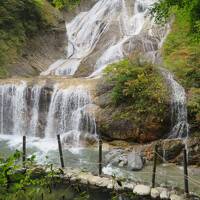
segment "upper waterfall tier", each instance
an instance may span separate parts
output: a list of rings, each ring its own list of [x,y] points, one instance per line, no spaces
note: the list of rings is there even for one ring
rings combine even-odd
[[[156,0],[137,0],[133,1],[129,0],[114,0],[110,1],[106,0],[99,0],[88,12],[82,12],[69,23],[66,24],[68,43],[66,58],[62,58],[51,65],[48,70],[41,73],[41,75],[74,75],[82,63],[86,66],[91,65],[93,66],[91,77],[99,75],[106,66],[121,59],[134,50],[139,50],[151,55],[150,57],[155,56],[150,52],[158,50],[159,44],[166,32],[165,27],[160,27],[154,23],[149,14],[149,9]],[[93,54],[93,58],[89,57]]]

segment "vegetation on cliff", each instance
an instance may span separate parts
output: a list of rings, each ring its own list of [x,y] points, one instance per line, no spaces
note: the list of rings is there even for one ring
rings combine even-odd
[[[50,27],[55,26],[58,22],[58,14],[56,10],[45,0],[5,0],[0,2],[0,77],[4,77],[7,75],[6,64],[12,62],[20,53],[21,49],[26,42],[28,40],[37,34],[41,33],[42,31],[46,30]]]
[[[108,120],[102,131],[104,134],[110,128],[111,130],[112,123],[118,122],[118,126],[120,126],[121,121],[127,121],[133,125],[129,126],[135,130],[127,131],[131,133],[126,137],[130,138],[135,139],[141,142],[151,140],[157,138],[158,134],[162,135],[164,132],[163,128],[165,123],[166,115],[168,107],[167,96],[167,92],[166,85],[162,77],[157,69],[153,67],[153,65],[148,63],[142,62],[138,59],[129,58],[119,62],[111,65],[105,70],[105,74],[106,84],[111,85],[111,89],[109,92],[111,99],[111,103],[108,107],[113,106],[113,110],[112,119]],[[124,133],[120,133],[121,135],[126,134]]]
[[[163,46],[162,51],[163,58],[164,62],[164,66],[174,73],[179,81],[185,88],[188,94],[188,113],[189,121],[191,128],[191,132],[200,132],[200,0],[179,0],[175,1],[167,0],[158,2],[152,10],[155,16],[157,22],[162,22],[168,20],[170,16],[175,16],[172,26],[171,31],[168,36]]]
[[[166,89],[163,85],[163,81],[159,73],[151,64],[147,63],[140,63],[140,61],[136,59],[136,60],[127,59],[115,64],[110,65],[105,71],[105,75],[108,81],[114,85],[112,92],[112,99],[113,103],[117,106],[121,104],[125,104],[129,107],[128,110],[131,108],[139,115],[147,116],[149,114],[156,115],[157,120],[162,121],[163,117],[162,115],[165,109],[164,105],[166,98]],[[135,120],[142,120],[139,118],[135,118]]]
[[[57,8],[60,9],[64,9],[69,10],[73,8],[79,4],[80,2],[80,0],[48,0],[49,2]]]
[[[188,22],[187,25],[189,25],[189,31],[190,35],[191,35],[198,40],[200,39],[200,1],[198,0],[158,0],[160,1],[156,2],[151,10],[152,14],[155,16],[156,22],[161,23],[165,23],[172,15],[173,14],[178,15],[176,14],[181,14],[183,18],[186,14]]]

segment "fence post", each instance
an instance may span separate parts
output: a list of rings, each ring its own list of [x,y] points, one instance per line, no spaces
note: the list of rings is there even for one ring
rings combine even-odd
[[[154,148],[154,154],[153,167],[152,182],[152,188],[156,187],[155,186],[156,171],[157,159],[157,155],[158,145],[156,144]]]
[[[61,167],[64,168],[64,164],[63,155],[61,141],[60,136],[58,133],[57,138],[58,142],[59,152],[60,157]]]
[[[99,176],[101,176],[102,172],[102,139],[99,139]]]
[[[188,171],[187,164],[188,166],[187,159],[187,152],[185,148],[184,147],[183,153],[184,155],[183,156],[184,170],[184,190],[187,197],[189,195],[189,191],[188,178]]]
[[[25,168],[26,154],[26,137],[24,134],[23,138],[22,151],[23,151],[22,154],[23,152],[22,157],[22,163],[24,168]]]

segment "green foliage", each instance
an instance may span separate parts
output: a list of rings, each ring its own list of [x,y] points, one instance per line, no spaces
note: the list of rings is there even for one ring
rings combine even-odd
[[[45,29],[53,24],[54,20],[50,13],[50,9],[48,4],[47,4],[46,0],[4,0],[0,2],[0,77],[3,77],[7,75],[7,71],[6,70],[5,65],[15,59],[19,53],[22,46],[26,41],[27,39],[32,37],[40,31]],[[48,7],[49,11],[46,10]]]
[[[54,170],[52,165],[50,164],[45,165],[45,167],[44,172],[40,170],[38,174],[33,170],[31,169],[34,167],[35,163],[35,157],[34,155],[27,159],[26,163],[26,167],[25,171],[20,172],[21,168],[21,166],[19,163],[19,159],[21,158],[21,154],[18,150],[15,153],[6,159],[1,158],[0,161],[0,199],[5,199],[3,200],[10,199],[32,199],[32,197],[39,195],[41,195],[41,191],[46,188],[47,188],[51,191],[52,186],[55,182],[55,178],[54,177],[59,174]],[[30,188],[31,185],[31,190]]]
[[[147,63],[140,63],[137,59],[131,60],[127,59],[111,65],[106,69],[105,74],[108,82],[113,84],[112,94],[112,101],[115,106],[124,105],[125,108],[119,117],[124,118],[131,119],[139,124],[140,124],[148,117],[152,116],[156,121],[162,122],[164,117],[164,112],[166,108],[166,97],[167,93],[164,82],[161,75],[159,73],[151,64]]]
[[[82,192],[79,190],[76,191],[76,186],[70,187],[62,186],[63,169],[55,169],[52,164],[47,162],[42,168],[37,166],[35,161],[36,157],[33,155],[27,159],[25,164],[26,168],[22,170],[22,167],[19,161],[21,160],[21,152],[17,151],[12,155],[5,159],[0,157],[0,200],[31,200],[29,199],[36,200],[40,199],[47,200],[64,199],[87,200],[91,198],[87,192]]]
[[[50,0],[48,1],[52,3],[52,6],[53,4],[56,8],[61,9],[66,9],[68,10],[73,8],[79,4],[80,2],[80,0]]]
[[[189,120],[191,128],[192,131],[195,132],[200,130],[200,88],[191,88],[189,92],[188,109],[189,116]]]
[[[191,36],[191,21],[190,16],[188,12],[184,11],[185,12],[177,12],[176,17],[171,30],[163,46],[162,51],[163,58],[164,62],[164,66],[174,73],[181,84],[185,87],[188,94],[188,119],[191,126],[191,132],[199,132],[200,128],[198,124],[200,124],[199,116],[200,110],[199,92],[200,84],[200,44],[193,34]]]
[[[186,88],[195,87],[199,87],[200,83],[199,84],[200,74],[200,45],[197,41],[192,41],[190,36],[189,33],[189,18],[187,14],[188,13],[178,13],[175,21],[173,24],[172,29],[165,42],[163,48],[163,52],[164,62],[165,66],[175,73],[178,78],[179,78],[181,82]]]
[[[9,188],[10,175],[13,174],[14,171],[20,168],[14,163],[18,160],[19,160],[20,156],[20,152],[18,151],[16,151],[13,155],[6,159],[0,158],[0,173],[1,171],[0,176],[0,193],[5,193]]]
[[[155,3],[151,10],[152,15],[155,17],[156,22],[160,23],[164,23],[168,20],[171,15],[171,14],[184,13],[186,12],[187,13],[189,18],[190,32],[191,35],[196,35],[193,37],[198,37],[196,38],[200,39],[200,1],[198,0],[160,0],[156,3]]]

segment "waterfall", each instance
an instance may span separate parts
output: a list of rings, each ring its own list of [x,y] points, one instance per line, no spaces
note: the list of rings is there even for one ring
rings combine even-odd
[[[147,14],[149,6],[152,5],[152,1],[148,1],[138,0],[135,1],[134,11],[133,11],[132,15],[129,14],[127,6],[125,0],[121,1],[121,14],[119,20],[120,29],[122,37],[121,38],[117,43],[110,46],[102,55],[97,61],[94,68],[94,72],[90,75],[90,77],[94,77],[99,75],[108,65],[116,62],[124,58],[126,54],[123,45],[128,42],[133,38],[133,36],[140,34],[144,25],[145,21],[145,15]]]
[[[39,86],[38,85],[34,86],[31,90],[31,99],[30,99],[32,106],[30,123],[29,128],[30,132],[27,133],[31,135],[32,136],[37,136],[38,131],[37,129],[39,117],[39,103],[42,87],[43,86]]]
[[[78,144],[79,142],[79,138],[84,135],[90,134],[96,136],[96,126],[94,116],[90,112],[90,107],[92,107],[92,103],[89,92],[85,88],[81,86],[76,87],[76,86],[65,89],[61,89],[57,86],[54,87],[50,103],[46,102],[45,103],[48,107],[46,116],[43,112],[44,117],[41,117],[43,111],[40,108],[40,104],[42,103],[44,96],[42,93],[44,87],[39,85],[35,85],[32,87],[28,86],[25,82],[18,84],[8,84],[0,85],[0,109],[1,113],[0,118],[0,134],[24,135],[28,135],[33,137],[38,136],[44,136],[48,138],[54,137],[58,134],[65,134],[65,138],[69,137]],[[46,126],[43,130],[39,129],[39,126]],[[39,119],[40,117],[45,119]]]
[[[189,129],[189,125],[187,119],[187,103],[185,91],[183,87],[175,80],[173,75],[168,71],[165,69],[161,68],[161,71],[163,75],[167,81],[171,89],[171,123],[172,127],[169,136],[171,138],[183,138],[188,136]]]
[[[27,99],[29,95],[29,91],[26,83],[22,82],[21,84],[17,85],[12,84],[8,84],[0,85],[0,91],[1,105],[0,103],[1,116],[0,120],[1,134],[8,134],[25,135],[29,133],[32,135],[36,135],[36,131],[38,119],[38,108],[40,92],[41,88],[37,86],[34,86],[30,93],[32,105],[30,109],[30,114],[28,106],[29,107]]]
[[[47,71],[41,73],[41,75],[47,75],[51,74],[60,75],[73,75],[76,71],[80,63],[94,48],[100,37],[105,31],[110,22],[113,17],[116,17],[117,11],[121,0],[115,0],[109,1],[105,0],[101,0],[96,3],[92,9],[87,12],[82,12],[77,16],[69,23],[66,24],[68,42],[67,55],[67,59],[62,59],[58,61],[52,65],[50,67]]]
[[[89,92],[80,86],[76,87],[72,87],[65,89],[59,89],[55,86],[52,96],[47,119],[47,125],[45,131],[45,135],[48,137],[52,137],[56,134],[65,134],[65,139],[69,139],[78,144],[81,134],[87,133],[95,135],[96,133],[96,127],[95,120],[91,113],[87,110],[92,104]]]
[[[26,83],[23,83],[19,85],[18,86],[10,84],[2,85],[0,87],[0,94],[1,102],[0,106],[1,114],[1,121],[0,119],[1,127],[1,134],[5,133],[10,134],[15,133],[19,135],[24,135],[25,133],[26,125],[25,121],[27,117],[27,113],[26,94]]]
[[[134,38],[134,36],[150,32],[151,29],[154,29],[154,23],[153,23],[149,13],[149,9],[156,0],[135,0],[135,2],[128,0],[114,0],[110,1],[106,0],[99,0],[90,10],[86,12],[82,12],[73,19],[70,23],[66,23],[67,37],[68,39],[67,54],[65,59],[61,59],[52,64],[47,71],[41,73],[41,75],[74,75],[82,61],[87,58],[88,55],[94,51],[97,46],[102,44],[98,44],[101,38],[105,36],[108,31],[113,24],[117,24],[118,30],[113,33],[113,38],[111,37],[107,48],[102,50],[102,54],[98,57],[94,66],[94,72],[89,76],[91,77],[99,75],[105,67],[109,64],[120,60],[125,57],[124,45]],[[141,42],[145,43],[145,38],[141,38]],[[118,40],[114,40],[114,38],[117,38],[117,35],[120,35]]]

